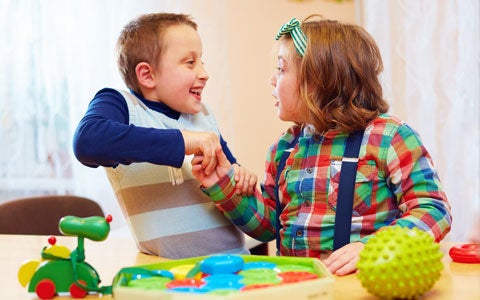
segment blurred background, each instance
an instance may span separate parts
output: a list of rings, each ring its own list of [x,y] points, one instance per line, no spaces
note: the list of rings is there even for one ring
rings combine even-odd
[[[269,82],[277,64],[273,48],[274,36],[280,26],[292,17],[302,19],[315,12],[329,18],[361,25],[372,34],[381,49],[385,68],[381,78],[385,97],[391,105],[390,113],[406,121],[419,132],[433,158],[453,210],[453,228],[447,239],[465,242],[480,217],[479,104],[480,94],[479,5],[478,0],[342,0],[180,0],[84,0],[80,1],[48,0],[0,0],[0,202],[24,196],[47,194],[72,194],[89,197],[100,203],[104,210],[114,216],[113,234],[129,234],[103,169],[91,169],[78,163],[72,153],[72,135],[94,94],[103,87],[125,88],[115,65],[114,48],[119,32],[126,23],[140,14],[164,11],[191,14],[199,26],[199,33],[203,41],[205,65],[210,77],[203,99],[214,112],[222,133],[240,163],[253,171],[262,179],[266,152],[269,147],[290,124],[278,120]]]

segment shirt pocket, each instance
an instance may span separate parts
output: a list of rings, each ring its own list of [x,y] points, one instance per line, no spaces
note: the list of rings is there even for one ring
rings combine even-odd
[[[357,169],[355,181],[355,188],[353,206],[353,216],[360,216],[371,207],[372,198],[372,191],[375,178],[378,178],[378,169],[374,161],[370,160],[365,161],[359,161],[357,165]],[[340,181],[341,166],[342,162],[337,160],[332,160],[330,167],[330,179],[328,197],[329,206],[334,210],[336,210],[338,194],[338,190]]]
[[[353,208],[353,215],[361,216],[368,210],[369,210],[372,204],[373,190],[375,181],[379,179],[378,168],[376,165],[375,161],[369,160],[371,161],[360,161],[357,167]]]

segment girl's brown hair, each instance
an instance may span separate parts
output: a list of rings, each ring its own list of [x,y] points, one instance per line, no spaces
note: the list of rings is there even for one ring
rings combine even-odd
[[[145,62],[151,65],[155,70],[158,66],[162,50],[164,48],[163,41],[163,37],[166,30],[169,26],[182,24],[190,26],[197,31],[197,24],[193,22],[190,16],[182,14],[166,13],[155,13],[143,15],[125,25],[117,41],[117,64],[122,77],[127,87],[139,94],[142,95],[136,75],[135,69],[138,63]]]
[[[304,57],[296,60],[299,68],[300,96],[306,103],[310,114],[309,119],[318,131],[322,132],[330,129],[337,129],[344,132],[349,132],[365,128],[367,124],[381,113],[387,112],[389,106],[382,96],[382,88],[378,77],[383,69],[383,65],[379,49],[372,37],[361,27],[336,21],[321,19],[309,20],[319,15],[313,15],[306,18],[301,26],[308,39],[308,43]]]

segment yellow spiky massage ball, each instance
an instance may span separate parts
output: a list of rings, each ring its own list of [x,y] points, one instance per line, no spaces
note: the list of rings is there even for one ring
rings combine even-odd
[[[368,292],[382,299],[414,299],[431,289],[435,282],[440,278],[443,267],[441,260],[443,256],[439,246],[429,234],[416,228],[412,229],[393,226],[378,231],[373,237],[369,239],[361,253],[357,267],[359,271],[357,277]]]

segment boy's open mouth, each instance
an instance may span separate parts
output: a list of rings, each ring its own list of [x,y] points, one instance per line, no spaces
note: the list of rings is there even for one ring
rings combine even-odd
[[[198,96],[199,97],[201,96],[202,90],[201,88],[192,88],[191,90],[190,88],[190,93],[191,93]]]

